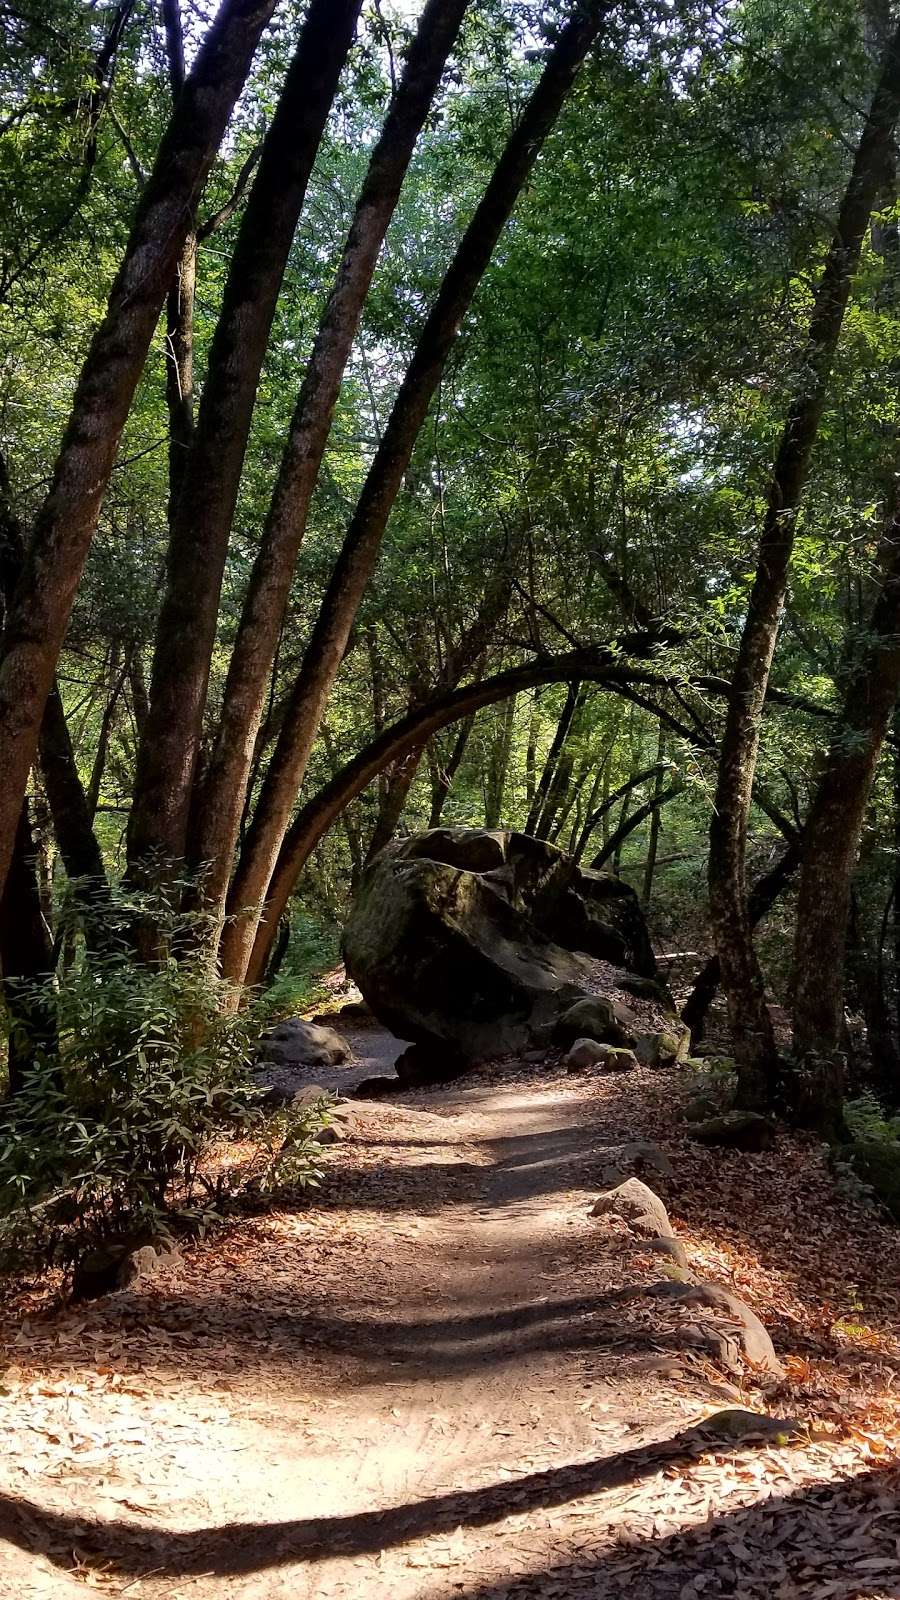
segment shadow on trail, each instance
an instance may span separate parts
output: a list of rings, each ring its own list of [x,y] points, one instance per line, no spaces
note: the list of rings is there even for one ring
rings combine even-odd
[[[45,1551],[59,1566],[70,1566],[73,1545],[112,1574],[133,1577],[147,1571],[176,1578],[201,1573],[222,1576],[244,1574],[290,1563],[375,1554],[430,1535],[490,1525],[531,1510],[543,1512],[581,1498],[643,1481],[676,1464],[686,1465],[710,1447],[710,1435],[695,1427],[665,1441],[586,1463],[538,1471],[482,1489],[457,1490],[381,1510],[270,1523],[237,1523],[178,1532],[115,1520],[86,1523],[85,1518],[47,1509],[23,1497],[0,1496],[0,1536],[23,1549]],[[862,1513],[870,1513],[872,1558],[884,1551],[896,1560],[895,1542],[900,1531],[900,1507],[880,1504],[896,1486],[896,1474],[876,1470],[838,1484],[820,1485],[715,1519],[690,1533],[648,1542],[646,1548],[657,1567],[660,1557],[691,1542],[695,1551],[714,1540],[718,1531],[732,1524],[747,1538],[754,1518],[763,1519],[769,1529],[774,1515],[796,1516],[799,1535],[811,1509],[828,1506],[818,1538],[826,1556],[829,1549],[829,1528],[840,1528],[834,1500],[843,1501],[855,1528],[866,1526]],[[509,1591],[509,1580],[468,1590],[469,1600],[498,1600]],[[727,1446],[729,1454],[754,1448],[750,1440]],[[857,1534],[854,1556],[866,1557]],[[604,1564],[602,1557],[594,1569],[599,1577]],[[682,1585],[690,1574],[681,1568]],[[558,1583],[558,1570],[547,1575]]]

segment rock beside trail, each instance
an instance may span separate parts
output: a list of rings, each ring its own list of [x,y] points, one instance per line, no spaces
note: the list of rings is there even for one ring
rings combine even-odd
[[[260,1040],[257,1059],[259,1065],[293,1066],[298,1065],[319,1067],[340,1065],[350,1060],[351,1052],[348,1043],[332,1029],[297,1019],[290,1019],[269,1030]]]
[[[165,1242],[157,1248],[151,1244],[136,1245],[124,1242],[112,1243],[84,1253],[75,1264],[72,1285],[72,1299],[78,1302],[98,1298],[106,1294],[133,1287],[152,1278],[165,1262],[177,1259],[177,1251]]]
[[[622,1003],[603,996],[592,996],[579,1000],[565,1009],[556,1023],[555,1036],[558,1042],[565,1044],[577,1040],[592,1040],[597,1043],[626,1047],[633,1045],[640,1027],[637,1017]]]
[[[639,1179],[632,1177],[599,1196],[590,1210],[592,1216],[616,1216],[622,1218],[633,1231],[651,1237],[672,1237],[672,1229],[665,1206],[656,1194]]]
[[[690,1046],[690,1031],[685,1025],[674,1019],[661,1030],[641,1035],[635,1043],[635,1051],[638,1061],[643,1065],[653,1068],[667,1068],[680,1063],[688,1054]]]
[[[689,1129],[690,1138],[707,1145],[758,1153],[772,1148],[775,1142],[776,1130],[771,1120],[757,1112],[734,1110],[693,1122]]]
[[[560,1018],[578,1002],[602,999],[616,987],[616,974],[656,980],[655,962],[644,918],[634,891],[615,876],[578,867],[570,855],[519,832],[439,828],[388,847],[375,858],[364,875],[344,933],[345,965],[377,1018],[397,1036],[433,1052],[414,1063],[416,1082],[431,1060],[438,1082],[447,1079],[451,1058],[460,1067],[479,1060],[547,1045],[554,1036],[567,1045],[594,1030],[573,1025],[564,1039],[556,1033]],[[656,1001],[635,999],[643,1018],[611,1016],[617,1032],[609,1035],[610,1013],[603,1042],[625,1044],[648,1023]]]
[[[717,1352],[726,1365],[734,1366],[733,1349],[736,1343],[749,1365],[771,1376],[784,1377],[784,1369],[776,1354],[769,1334],[755,1313],[735,1295],[718,1285],[706,1283],[689,1284],[668,1279],[639,1289],[635,1293],[657,1298],[671,1298],[690,1308],[695,1308],[712,1313],[710,1317],[700,1316],[697,1326],[707,1344],[716,1346]]]
[[[675,1266],[683,1270],[687,1269],[689,1265],[689,1259],[683,1243],[674,1235],[660,1235],[645,1241],[646,1248],[653,1251],[666,1256],[674,1262]]]
[[[602,1062],[611,1047],[603,1045],[590,1038],[580,1038],[575,1041],[564,1058],[563,1064],[568,1072],[572,1074],[586,1071]]]
[[[637,1059],[632,1050],[619,1046],[599,1043],[589,1038],[577,1039],[564,1058],[563,1065],[570,1074],[579,1073],[596,1068],[603,1072],[618,1072],[635,1070],[638,1064]]]

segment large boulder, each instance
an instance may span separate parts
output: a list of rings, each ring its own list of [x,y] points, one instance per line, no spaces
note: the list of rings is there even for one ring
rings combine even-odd
[[[374,859],[364,876],[345,931],[344,954],[348,970],[375,1015],[399,1037],[432,1049],[443,1078],[453,1057],[461,1064],[549,1042],[562,1015],[576,1003],[615,988],[609,969],[652,978],[656,968],[644,919],[633,890],[614,876],[580,868],[571,857],[551,845],[516,832],[440,828],[390,846]]]

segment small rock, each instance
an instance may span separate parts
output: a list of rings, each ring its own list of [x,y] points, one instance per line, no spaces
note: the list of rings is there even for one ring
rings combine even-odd
[[[560,1042],[567,1044],[582,1038],[592,1039],[601,1043],[629,1046],[633,1043],[639,1025],[636,1017],[628,1008],[602,995],[580,1000],[568,1008],[560,1017],[556,1030],[556,1036]]]
[[[743,1440],[751,1438],[762,1438],[777,1444],[786,1444],[803,1436],[803,1428],[792,1419],[759,1414],[740,1407],[732,1407],[718,1412],[706,1419],[700,1426],[704,1433],[711,1433],[734,1440]]]
[[[341,1124],[334,1121],[318,1129],[314,1136],[314,1141],[324,1146],[331,1145],[347,1140],[348,1130]]]
[[[724,1347],[729,1341],[738,1340],[744,1355],[751,1366],[778,1377],[784,1377],[784,1369],[776,1355],[769,1334],[755,1313],[735,1295],[716,1284],[702,1283],[689,1285],[668,1280],[641,1288],[638,1293],[657,1298],[670,1297],[679,1299],[684,1305],[703,1307],[722,1314],[727,1321],[727,1330],[718,1331],[713,1325],[701,1331],[708,1337],[713,1334]]]
[[[639,1175],[646,1170],[651,1170],[669,1178],[674,1177],[674,1170],[668,1157],[656,1146],[647,1142],[634,1142],[598,1152],[604,1163],[600,1176],[603,1183],[609,1188],[615,1187],[631,1174]]]
[[[759,1152],[770,1149],[775,1144],[775,1127],[769,1119],[757,1112],[736,1110],[694,1122],[690,1129],[690,1138],[707,1145],[725,1147],[747,1152]]]
[[[624,1047],[606,1047],[606,1053],[602,1062],[602,1069],[604,1073],[616,1073],[632,1071],[636,1069],[638,1065],[637,1057],[632,1050]]]
[[[308,1023],[298,1018],[280,1023],[266,1033],[260,1041],[258,1056],[260,1063],[268,1062],[279,1065],[333,1066],[343,1064],[351,1059],[350,1046],[333,1029]]]
[[[678,1063],[687,1055],[690,1045],[690,1032],[681,1022],[673,1021],[660,1031],[641,1035],[635,1045],[635,1052],[640,1063],[651,1068],[668,1068]]]
[[[661,1200],[651,1189],[637,1178],[629,1178],[618,1186],[599,1196],[591,1209],[590,1216],[616,1215],[625,1220],[634,1232],[649,1236],[662,1236],[671,1237],[672,1231],[667,1212]]]
[[[674,1008],[673,997],[666,984],[661,978],[636,975],[628,973],[617,979],[617,985],[621,990],[638,998],[654,1001],[666,1011],[671,1012]]]
[[[661,1235],[646,1241],[646,1248],[668,1256],[680,1269],[687,1269],[689,1264],[687,1253],[681,1241],[675,1235]]]
[[[542,1063],[546,1058],[547,1053],[545,1049],[533,1049],[524,1052],[522,1056],[522,1060],[527,1063],[532,1064]]]
[[[105,1246],[86,1252],[75,1265],[73,1276],[72,1297],[76,1302],[91,1299],[134,1285],[152,1276],[161,1264],[160,1256],[151,1244],[133,1248],[124,1242]],[[169,1252],[173,1257],[177,1254],[174,1250]]]
[[[568,1073],[583,1072],[605,1060],[610,1048],[590,1038],[585,1037],[576,1040],[564,1058],[563,1063]]]
[[[299,1109],[312,1105],[323,1099],[330,1102],[331,1098],[330,1092],[318,1085],[314,1084],[305,1086],[292,1094],[290,1103],[294,1108]]]

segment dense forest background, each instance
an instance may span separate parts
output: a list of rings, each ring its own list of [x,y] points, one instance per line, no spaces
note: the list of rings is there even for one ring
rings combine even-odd
[[[895,130],[900,102],[898,27],[888,0],[652,0],[646,4],[523,4],[516,0],[279,4],[9,0],[0,47],[0,506],[6,619],[0,677],[0,864],[6,874],[0,925],[19,1189],[44,1172],[48,1128],[99,1127],[126,1057],[130,1095],[161,1060],[184,1116],[253,1023],[237,1001],[263,986],[269,1007],[299,1005],[330,962],[365,862],[393,836],[440,824],[523,828],[634,884],[693,1033],[736,1062],[739,1100],[840,1134],[845,1094],[872,1093],[875,1118],[900,1101],[900,668],[898,210]]]

